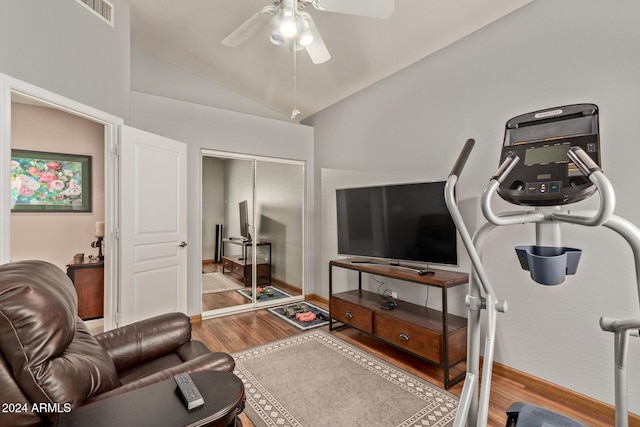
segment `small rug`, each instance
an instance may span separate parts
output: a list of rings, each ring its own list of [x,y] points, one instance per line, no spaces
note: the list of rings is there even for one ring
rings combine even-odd
[[[382,426],[409,427],[416,426],[442,427],[453,425],[458,400],[455,396],[352,345],[322,330],[316,330],[232,354],[236,363],[235,373],[245,384],[246,402],[245,412],[256,427],[275,426],[287,427]]]
[[[304,304],[312,312],[316,315],[316,319],[309,322],[304,322],[298,321],[295,317],[291,318],[285,314],[286,307],[294,307],[299,304],[290,304],[278,307],[269,308],[268,311],[276,316],[280,319],[292,325],[301,330],[309,330],[329,324],[328,318],[329,314],[327,311],[307,302],[300,303],[300,305]],[[319,317],[319,314],[326,316],[327,320],[324,320]]]
[[[269,288],[273,290],[273,295],[270,296],[265,293],[263,293],[257,297],[257,302],[263,302],[283,298],[290,297],[293,296],[273,286],[262,286],[263,290]],[[246,298],[250,300],[252,299],[251,293],[251,289],[240,289],[236,291]]]
[[[221,273],[218,272],[214,273],[206,273],[202,274],[202,294],[221,292],[239,289],[243,289],[244,287],[240,282]]]

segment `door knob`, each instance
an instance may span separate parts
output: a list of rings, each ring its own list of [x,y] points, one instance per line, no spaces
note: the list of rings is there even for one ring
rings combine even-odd
[[[182,241],[178,246],[182,248],[183,248],[187,246],[187,243],[184,241]]]

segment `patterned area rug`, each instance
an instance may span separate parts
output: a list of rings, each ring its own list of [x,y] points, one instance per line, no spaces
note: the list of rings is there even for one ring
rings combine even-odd
[[[243,289],[244,287],[240,282],[221,273],[215,272],[217,273],[208,273],[202,274],[202,294],[211,293],[228,291],[230,290]]]
[[[458,399],[451,394],[379,359],[345,342],[322,330],[314,330],[289,338],[232,354],[236,361],[235,374],[239,376],[245,385],[246,399],[245,413],[257,427],[273,426],[292,427],[357,426],[391,426],[400,427],[421,426],[440,427],[453,425]]]
[[[328,318],[329,314],[327,311],[307,302],[303,303],[295,304],[290,304],[278,307],[268,309],[269,312],[275,315],[280,319],[292,325],[301,330],[309,330],[329,324]],[[294,317],[289,317],[287,314],[287,308],[291,308],[295,311],[298,306],[306,306],[307,309],[316,315],[316,319],[308,322],[303,322],[298,320]]]

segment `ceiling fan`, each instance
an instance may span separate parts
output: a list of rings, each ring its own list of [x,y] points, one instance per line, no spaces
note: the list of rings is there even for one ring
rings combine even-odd
[[[262,8],[227,36],[221,43],[226,47],[236,47],[241,45],[263,27],[271,21],[273,27],[270,39],[275,45],[282,45],[288,43],[292,50],[306,49],[313,63],[318,64],[328,61],[331,57],[325,44],[310,14],[303,10],[311,4],[317,10],[384,19],[389,17],[394,9],[394,0],[271,0],[273,4]]]

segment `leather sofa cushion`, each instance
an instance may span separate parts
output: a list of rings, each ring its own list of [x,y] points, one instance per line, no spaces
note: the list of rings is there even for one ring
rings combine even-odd
[[[180,365],[183,362],[175,352],[161,357],[157,358],[145,363],[126,370],[119,373],[120,382],[124,385],[172,367]]]
[[[81,319],[77,318],[77,300],[73,283],[63,271],[57,268],[51,268],[51,264],[40,261],[19,261],[0,267],[0,350],[16,382],[24,394],[34,403],[69,403],[74,407],[81,405],[86,399],[114,388],[120,385],[115,367],[108,354],[91,335]]]
[[[173,353],[155,359],[123,371],[119,372],[120,382],[124,385],[165,370],[169,370],[186,362],[193,360],[198,362],[192,366],[193,371],[208,369],[231,372],[235,366],[235,362],[231,356],[227,354],[218,352],[212,353],[201,341],[190,341],[177,348]]]

